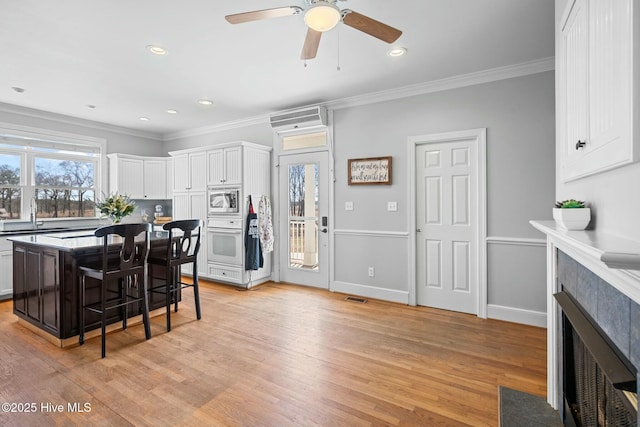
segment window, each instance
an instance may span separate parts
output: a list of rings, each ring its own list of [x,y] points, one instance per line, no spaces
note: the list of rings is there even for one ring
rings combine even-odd
[[[102,153],[104,142],[79,139],[73,136],[55,135],[44,136],[39,132],[34,134],[24,130],[12,131],[0,128],[0,219],[29,219],[31,214],[36,213],[38,219],[96,217],[95,196],[100,193],[99,188]]]
[[[21,155],[5,153],[0,152],[0,210],[0,219],[13,219],[20,218],[21,212]]]
[[[305,133],[293,135],[282,136],[281,140],[282,142],[282,150],[285,151],[289,150],[306,149],[321,147],[326,147],[327,143],[327,133],[324,129],[323,131],[311,133]]]
[[[94,202],[95,198],[94,179],[95,163],[87,160],[67,160],[34,156],[35,176],[35,197],[38,208],[38,217],[43,218],[76,217],[91,217],[96,216]]]

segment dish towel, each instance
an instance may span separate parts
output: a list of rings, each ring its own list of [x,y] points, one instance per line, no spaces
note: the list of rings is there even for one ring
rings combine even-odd
[[[245,238],[245,247],[246,251],[245,258],[245,270],[257,270],[263,267],[264,262],[260,243],[259,239],[257,214],[254,211],[251,199],[249,195],[249,206],[247,218],[247,224]]]
[[[272,214],[270,201],[268,196],[262,195],[259,200],[258,207],[258,230],[262,252],[265,253],[273,252],[274,241],[272,219]]]

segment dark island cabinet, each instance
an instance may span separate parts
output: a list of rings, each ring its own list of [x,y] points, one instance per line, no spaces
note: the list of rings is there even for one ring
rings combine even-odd
[[[98,264],[100,260],[100,247],[90,247],[68,250],[25,242],[13,241],[13,291],[14,313],[19,317],[60,339],[70,338],[79,335],[79,282],[77,271],[77,264]],[[100,282],[88,278],[86,285],[86,304],[99,303],[100,293]],[[141,306],[130,306],[125,314],[120,310],[113,310],[108,315],[108,323],[120,322],[123,316],[132,317],[141,314]],[[150,310],[165,307],[165,295],[152,292],[149,296]],[[149,277],[155,287],[163,281],[164,272],[156,266],[152,266]],[[86,331],[100,326],[99,316],[95,313],[87,312]],[[156,246],[157,250],[164,247],[166,240],[159,239],[152,242],[152,249]],[[116,290],[117,282],[107,286]]]
[[[60,293],[59,254],[56,250],[19,246],[14,248],[13,266],[14,276],[14,283],[21,284],[17,289],[14,285],[14,310],[20,313],[29,321],[41,327],[54,335],[59,337],[60,321],[59,311]]]

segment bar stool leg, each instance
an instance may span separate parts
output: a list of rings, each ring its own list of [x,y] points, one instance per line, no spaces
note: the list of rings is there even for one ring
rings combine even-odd
[[[147,271],[146,268],[143,274],[143,281],[142,286],[138,286],[138,291],[143,293],[143,321],[145,329],[145,337],[147,340],[151,338],[150,321],[149,311],[148,288],[148,280]]]
[[[79,345],[83,345],[84,343],[85,316],[85,288],[86,276],[82,273],[80,283],[80,314],[79,337]]]
[[[122,303],[121,310],[121,315],[123,319],[123,330],[126,330],[128,326],[127,315],[128,307],[126,303],[127,299],[128,289],[130,289],[131,283],[131,276],[127,276],[118,280],[119,288],[120,303]]]
[[[105,308],[106,292],[106,280],[102,280],[101,285],[101,334],[102,358],[105,358],[106,354],[106,312]]]
[[[172,269],[173,279],[172,288],[172,292],[174,304],[174,312],[178,312],[178,299],[179,295],[178,294],[181,287],[181,278],[179,273],[180,267],[175,265]]]
[[[165,300],[166,316],[166,322],[167,332],[171,331],[171,319],[170,317],[172,288],[173,288],[172,282],[173,278],[173,273],[171,268],[168,268],[165,272],[166,287],[165,291],[165,295],[166,301]]]
[[[201,314],[199,294],[199,284],[197,268],[197,261],[194,261],[193,266],[193,282],[194,296],[196,309],[197,319],[200,320],[201,318]]]

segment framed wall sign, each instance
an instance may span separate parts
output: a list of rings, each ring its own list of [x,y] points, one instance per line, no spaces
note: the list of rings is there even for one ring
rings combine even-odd
[[[392,156],[383,157],[356,159],[348,159],[348,185],[365,185],[378,184],[391,185],[392,169]]]

